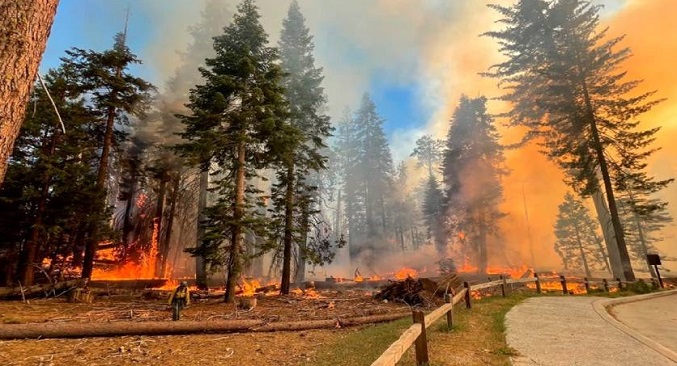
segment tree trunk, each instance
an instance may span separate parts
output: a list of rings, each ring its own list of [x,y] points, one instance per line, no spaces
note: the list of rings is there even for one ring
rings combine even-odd
[[[154,272],[154,277],[161,277],[162,273],[162,254],[164,250],[164,240],[162,240],[163,218],[164,209],[167,186],[167,180],[163,171],[159,184],[160,183],[158,195],[155,208],[155,217],[153,225],[153,229],[157,232],[157,243],[153,243],[157,245],[156,258]],[[157,227],[155,227],[155,222],[157,223]]]
[[[586,107],[587,116],[590,127],[593,140],[593,145],[597,158],[602,177],[612,224],[615,236],[623,272],[623,278],[627,281],[634,281],[635,279],[629,255],[625,241],[622,225],[620,220],[607,163],[604,154],[604,150],[599,133],[592,103],[588,92],[586,83],[584,81],[582,84]]]
[[[577,226],[575,229],[576,238],[580,253],[582,262],[586,276],[587,278],[591,278],[591,275],[589,267],[585,253],[580,237],[580,234]]]
[[[0,138],[0,187],[6,172],[8,160],[13,150],[15,140],[18,135],[25,116],[27,102],[44,52],[59,0],[3,0],[0,4],[0,57],[0,74],[2,78],[0,85]]]
[[[242,137],[238,147],[237,159],[238,159],[235,170],[236,177],[235,194],[235,199],[233,203],[233,223],[231,226],[232,237],[231,238],[231,246],[229,256],[228,274],[226,283],[225,300],[226,303],[231,303],[235,301],[236,283],[242,271],[241,254],[243,235],[242,224],[242,220],[244,216],[245,194],[246,152],[246,143]]]
[[[123,223],[122,242],[125,249],[125,254],[129,244],[129,236],[132,230],[132,210],[134,203],[136,192],[136,186],[137,184],[135,180],[130,189],[131,189],[129,194],[128,199],[126,203],[125,208]]]
[[[164,244],[163,242],[162,250],[159,254],[161,255],[161,270],[159,276],[162,278],[166,278],[167,270],[167,263],[170,250],[174,219],[176,212],[176,208],[179,195],[180,181],[180,176],[177,172],[177,175],[174,179],[170,204],[170,211],[168,216],[167,223],[165,231]]]
[[[616,278],[620,278],[623,274],[623,270],[619,253],[611,223],[611,220],[601,189],[593,193],[592,197],[595,207],[607,250],[612,275]]]
[[[307,253],[306,255],[308,238],[309,228],[309,217],[307,213],[309,209],[308,207],[305,207],[303,211],[304,213],[301,219],[301,236],[300,241],[298,244],[299,255],[298,262],[297,273],[295,281],[299,283],[305,282],[306,269],[307,261]]]
[[[291,263],[293,239],[293,226],[295,178],[295,167],[293,162],[289,162],[287,169],[285,201],[285,222],[283,244],[283,263],[280,293],[284,295],[289,294],[291,281]],[[299,261],[301,261],[301,257],[299,254]]]
[[[205,234],[205,211],[207,204],[207,192],[209,184],[209,169],[200,173],[200,183],[198,203],[197,228],[196,243],[196,248],[201,248],[203,239]],[[196,286],[201,290],[208,290],[207,279],[207,274],[205,262],[202,254],[199,250],[197,255],[195,256],[196,260]]]

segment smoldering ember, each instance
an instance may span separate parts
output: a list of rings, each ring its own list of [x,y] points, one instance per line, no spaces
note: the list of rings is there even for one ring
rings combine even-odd
[[[677,30],[669,21],[677,2],[662,0],[192,0],[0,0],[0,243],[0,365],[527,365],[667,365],[677,363],[677,247],[676,204],[677,73],[673,72]]]

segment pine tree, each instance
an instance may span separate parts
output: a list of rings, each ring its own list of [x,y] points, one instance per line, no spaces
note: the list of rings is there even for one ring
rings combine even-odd
[[[507,173],[503,167],[503,148],[498,142],[498,134],[492,118],[486,113],[486,98],[480,97],[472,99],[462,95],[459,105],[454,112],[448,132],[442,167],[443,179],[446,189],[446,212],[450,218],[448,224],[454,237],[460,236],[465,238],[464,242],[469,244],[468,250],[474,254],[479,273],[485,273],[488,262],[488,237],[498,237],[499,233],[498,221],[505,215],[498,208],[503,192],[501,180]]]
[[[393,214],[388,209],[392,203],[393,182],[395,173],[391,154],[383,128],[384,121],[378,114],[374,103],[365,92],[358,110],[352,115],[347,111],[337,127],[336,140],[336,149],[339,161],[342,190],[345,203],[345,216],[348,222],[348,244],[351,261],[363,260],[365,265],[373,265],[376,246],[386,242],[392,225],[395,220]],[[388,250],[386,246],[378,250]]]
[[[424,135],[416,141],[416,147],[410,156],[417,158],[417,166],[426,168],[429,176],[432,175],[435,170],[437,165],[441,159],[444,146],[444,141],[433,139],[431,135]]]
[[[68,57],[64,61],[66,67],[72,70],[78,76],[80,92],[90,98],[93,108],[101,115],[101,128],[98,132],[102,132],[101,141],[101,154],[97,169],[96,189],[100,196],[92,205],[92,215],[103,221],[107,220],[109,168],[112,149],[122,141],[121,131],[116,131],[116,126],[129,125],[129,116],[142,116],[148,108],[154,86],[144,80],[129,73],[129,67],[142,62],[130,50],[126,44],[127,31],[116,35],[113,48],[103,52],[74,48],[67,52]],[[94,258],[100,238],[100,225],[94,223],[89,229],[82,270],[82,278],[91,278]]]
[[[650,99],[653,93],[631,95],[638,82],[625,80],[625,73],[618,69],[630,55],[630,49],[616,49],[624,37],[607,37],[607,29],[599,27],[599,7],[583,0],[523,0],[511,7],[491,6],[503,15],[501,23],[507,26],[502,31],[486,33],[500,41],[502,51],[508,60],[493,67],[489,75],[500,79],[508,92],[503,98],[514,106],[507,115],[512,125],[529,127],[529,138],[538,137],[546,148],[548,156],[560,164],[567,174],[567,181],[577,192],[588,196],[604,191],[612,223],[617,248],[609,248],[609,252],[617,252],[622,272],[613,274],[631,281],[634,277],[617,205],[614,180],[623,180],[622,168],[634,175],[644,168],[643,161],[653,152],[649,147],[658,129],[641,130],[636,118],[653,107],[658,101]],[[664,187],[669,181],[654,182]],[[617,158],[617,163],[612,163],[611,158]]]
[[[68,70],[60,68],[48,72],[44,77],[45,83],[58,109],[68,134],[63,133],[59,120],[44,88],[40,85],[36,85],[25,121],[17,139],[5,182],[0,193],[0,248],[7,249],[9,266],[3,269],[7,276],[3,282],[11,284],[15,271],[22,285],[31,285],[34,281],[33,275],[39,262],[46,257],[51,258],[53,267],[70,256],[77,255],[81,241],[84,237],[84,229],[91,223],[87,213],[91,203],[97,196],[91,184],[94,179],[93,171],[96,161],[96,141],[91,139],[91,133],[97,116],[86,106],[77,89],[76,81]]]
[[[425,194],[422,209],[424,221],[428,230],[427,234],[429,239],[433,239],[437,250],[440,255],[445,256],[446,246],[446,241],[444,233],[444,203],[445,201],[444,194],[437,179],[434,175],[429,175],[425,189]]]
[[[221,176],[215,183],[218,196],[215,204],[206,210],[206,233],[199,253],[216,268],[226,266],[228,270],[225,299],[227,303],[234,301],[236,283],[243,270],[242,254],[244,250],[243,239],[245,230],[263,235],[266,230],[266,219],[256,207],[265,204],[261,194],[248,180],[257,176],[257,170],[269,167],[273,162],[283,160],[279,157],[284,150],[284,143],[295,140],[284,122],[288,114],[281,83],[283,74],[279,65],[277,49],[266,46],[269,39],[261,24],[258,9],[253,0],[244,0],[238,7],[232,23],[224,29],[224,34],[214,38],[215,57],[206,60],[207,67],[200,70],[206,83],[191,89],[190,102],[187,106],[193,114],[179,116],[187,128],[183,136],[188,142],[181,146],[182,150],[200,163],[202,169],[206,170],[211,162],[218,166],[216,173]]]
[[[596,225],[581,201],[576,199],[572,193],[566,193],[564,202],[559,206],[559,210],[555,227],[555,235],[557,239],[555,243],[555,250],[560,256],[566,270],[583,269],[587,278],[592,278],[591,270],[596,269],[605,269],[609,272],[609,266],[607,260],[607,256],[602,245],[602,240],[597,233],[595,229]]]
[[[275,186],[273,202],[277,211],[284,211],[282,224],[284,228],[283,239],[283,262],[281,288],[281,293],[288,294],[291,281],[291,261],[293,245],[297,245],[299,254],[297,269],[302,279],[305,269],[305,264],[311,256],[307,244],[307,235],[310,230],[311,216],[319,213],[317,187],[315,183],[317,172],[326,168],[327,157],[322,154],[322,149],[326,147],[326,140],[331,134],[330,118],[322,113],[326,101],[321,84],[323,79],[321,68],[316,68],[313,55],[314,47],[313,40],[297,2],[293,1],[290,6],[287,17],[284,21],[279,43],[281,66],[286,75],[283,81],[285,96],[290,108],[289,124],[300,132],[299,139],[287,141],[288,152],[278,171],[278,182]]]

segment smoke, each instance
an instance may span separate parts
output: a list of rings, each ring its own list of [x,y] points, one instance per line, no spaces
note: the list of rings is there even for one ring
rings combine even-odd
[[[396,129],[390,139],[394,157],[405,158],[413,150],[415,139],[430,132],[437,138],[445,138],[450,117],[461,95],[496,97],[501,94],[494,80],[477,75],[501,59],[496,42],[479,34],[497,28],[498,14],[485,6],[490,3],[509,4],[515,1],[370,0],[298,0],[315,40],[317,65],[324,67],[324,87],[329,100],[329,114],[337,120],[346,106],[356,107],[362,94],[377,81],[409,87],[416,91],[420,107],[431,119],[411,129]],[[677,123],[670,118],[677,114],[677,73],[672,72],[674,53],[673,41],[677,36],[677,29],[670,24],[670,15],[677,9],[677,1],[605,0],[604,23],[610,26],[610,35],[628,34],[622,45],[631,47],[635,55],[624,65],[631,77],[644,79],[643,89],[659,91],[658,95],[669,99],[641,118],[646,126],[664,126],[655,144],[665,147],[651,159],[650,170],[660,178],[675,176],[677,165],[674,161],[675,149],[670,143],[677,135]],[[562,181],[563,175],[555,165],[544,158],[535,145],[506,152],[506,165],[512,173],[504,180],[504,201],[502,210],[510,214],[502,222],[503,235],[500,239],[505,252],[489,254],[506,265],[531,264],[533,257],[538,268],[559,268],[560,262],[553,249],[554,238],[553,231],[558,206],[567,190]],[[166,82],[185,61],[181,54],[192,40],[187,28],[200,22],[207,0],[140,0],[133,3],[132,16],[144,17],[144,30],[130,28],[130,37],[145,31],[149,47],[138,51],[157,84],[166,89]],[[287,0],[259,0],[263,23],[270,36],[271,44],[275,45],[289,4]],[[518,140],[524,131],[501,128],[502,142],[508,144]],[[658,247],[673,255],[677,252],[669,243],[677,233],[672,226],[667,232],[667,241]],[[497,113],[507,108],[498,101],[489,100],[489,112]],[[104,3],[120,14],[124,12],[124,4],[111,0]],[[218,29],[229,23],[229,19],[210,18],[210,24]],[[673,185],[663,193],[664,200],[677,197],[677,186]],[[420,170],[409,176],[412,188],[426,173]],[[218,0],[233,12],[238,1]],[[677,210],[671,206],[673,216],[677,216]]]

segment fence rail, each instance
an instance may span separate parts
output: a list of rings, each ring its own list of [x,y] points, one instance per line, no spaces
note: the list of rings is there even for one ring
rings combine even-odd
[[[420,310],[412,310],[413,325],[403,332],[399,339],[393,343],[389,347],[371,366],[394,366],[412,345],[415,345],[416,364],[420,366],[429,364],[426,329],[446,314],[447,326],[451,329],[454,322],[453,312],[454,306],[463,301],[467,309],[472,309],[472,292],[490,288],[501,287],[501,296],[506,297],[509,291],[508,285],[516,284],[535,283],[535,289],[537,293],[543,293],[542,284],[547,283],[560,282],[563,295],[569,295],[568,284],[584,284],[586,291],[590,291],[590,285],[602,285],[605,291],[609,292],[611,287],[619,289],[635,282],[623,281],[619,279],[610,280],[606,279],[592,280],[585,278],[568,278],[564,276],[554,277],[540,277],[536,272],[533,278],[527,278],[513,279],[502,276],[497,280],[471,285],[467,282],[463,282],[463,288],[451,298],[450,294],[445,294],[445,304],[426,315]],[[642,280],[648,280],[658,288],[658,283],[654,278]]]

